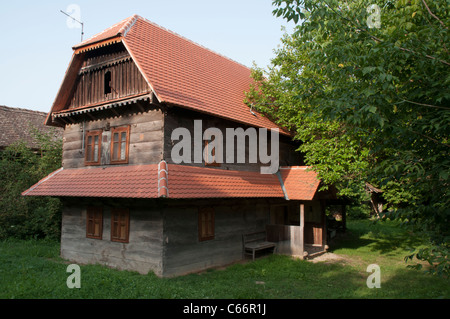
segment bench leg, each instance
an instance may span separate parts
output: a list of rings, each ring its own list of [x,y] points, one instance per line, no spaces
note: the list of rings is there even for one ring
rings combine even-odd
[[[255,249],[253,249],[252,254],[253,262],[255,259]]]

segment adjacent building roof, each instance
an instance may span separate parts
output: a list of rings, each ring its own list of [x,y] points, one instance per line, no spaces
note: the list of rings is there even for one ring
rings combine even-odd
[[[86,51],[95,49],[113,43],[122,42],[130,54],[160,103],[182,107],[224,118],[248,125],[265,128],[278,128],[278,126],[265,117],[250,109],[244,102],[245,92],[249,90],[252,82],[251,76],[251,69],[243,65],[210,50],[137,15],[133,15],[73,47],[75,51],[72,61],[52,109],[52,113],[63,110],[67,97],[67,90],[72,87],[81,63],[79,56]],[[51,124],[51,116],[46,123]],[[288,134],[286,131],[280,130],[281,133]]]
[[[62,137],[62,129],[58,128],[53,128],[43,125],[46,117],[46,113],[27,109],[9,107],[0,105],[0,149],[4,148],[18,141],[23,141],[32,149],[37,149],[40,147],[34,137],[33,130],[37,129],[38,131],[45,132],[51,131],[54,132],[56,138]]]
[[[124,198],[158,198],[162,197],[176,199],[213,198],[286,198],[285,191],[291,200],[311,200],[314,196],[319,185],[314,179],[315,173],[300,167],[291,169],[287,167],[282,169],[283,183],[275,175],[256,172],[227,170],[162,163],[158,164],[97,167],[90,167],[74,169],[59,169],[46,177],[21,194],[27,196],[83,197]]]

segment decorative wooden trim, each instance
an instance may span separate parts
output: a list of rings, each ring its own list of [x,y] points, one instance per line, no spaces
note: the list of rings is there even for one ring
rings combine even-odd
[[[103,226],[103,211],[102,207],[87,207],[86,212],[86,236],[87,238],[98,239],[102,240]],[[98,225],[98,231],[97,233],[95,227],[97,223]]]
[[[86,132],[85,137],[85,155],[84,164],[87,166],[100,165],[101,163],[101,155],[102,135],[103,131],[101,130],[92,130],[94,131],[90,131]],[[98,137],[98,148],[97,161],[94,161],[95,155],[95,143],[88,144],[89,137],[91,137],[93,141],[97,135]],[[91,146],[91,150],[90,154],[89,155],[88,149],[89,144]],[[88,155],[92,156],[91,157],[91,160],[88,159]]]
[[[128,164],[129,153],[130,131],[130,127],[128,124],[127,126],[115,127],[111,128],[111,138],[110,159],[110,163],[113,164]],[[122,151],[121,146],[122,148],[121,136],[124,131],[126,133],[125,150],[125,159],[114,159],[114,153],[115,147],[118,147],[117,154],[119,157]],[[119,138],[119,139],[116,143],[114,140],[114,134],[118,132]]]
[[[125,208],[111,208],[111,241],[117,242],[128,243],[129,241],[129,232],[130,228],[129,226],[130,218],[129,209]],[[123,231],[121,230],[123,226]]]
[[[121,42],[122,41],[121,36],[115,36],[101,41],[100,41],[92,43],[93,44],[84,45],[73,47],[75,55],[88,51],[96,49],[102,47]]]

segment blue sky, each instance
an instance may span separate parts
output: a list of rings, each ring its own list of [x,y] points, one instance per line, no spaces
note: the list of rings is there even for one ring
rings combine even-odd
[[[48,112],[54,100],[72,55],[72,46],[80,42],[81,29],[69,27],[66,16],[59,11],[69,11],[69,5],[74,4],[80,9],[81,20],[84,24],[84,40],[131,15],[137,14],[212,50],[250,67],[254,62],[260,67],[267,67],[274,56],[273,50],[280,44],[280,39],[283,34],[282,25],[288,32],[292,30],[292,24],[287,24],[283,19],[272,16],[272,0],[165,0],[87,1],[83,0],[59,1],[15,1],[0,2],[0,28],[2,32],[2,40],[0,46],[0,105],[25,108]]]

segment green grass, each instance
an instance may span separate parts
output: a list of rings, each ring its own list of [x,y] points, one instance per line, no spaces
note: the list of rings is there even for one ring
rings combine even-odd
[[[67,278],[70,274],[65,271],[69,263],[59,258],[59,243],[51,241],[23,241],[9,240],[0,242],[0,298],[6,299],[13,298],[97,298],[101,299],[122,298],[163,298],[167,299],[180,298],[268,298],[272,299],[311,298],[327,299],[332,298],[450,298],[450,280],[425,274],[421,271],[407,268],[402,258],[409,253],[409,246],[420,244],[421,240],[412,236],[391,222],[373,224],[369,221],[348,221],[348,233],[339,238],[331,247],[331,252],[342,258],[339,262],[320,262],[316,263],[294,259],[287,256],[274,255],[259,259],[254,262],[238,263],[224,269],[210,270],[201,273],[172,278],[159,278],[153,274],[143,275],[134,272],[120,271],[97,265],[81,265],[81,289],[68,289],[66,283]],[[381,288],[368,289],[365,282],[370,274],[365,270],[369,264],[379,264],[381,271]]]

